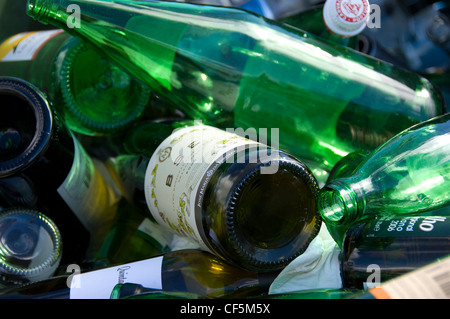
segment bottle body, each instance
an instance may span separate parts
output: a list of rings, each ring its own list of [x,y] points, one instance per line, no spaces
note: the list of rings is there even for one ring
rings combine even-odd
[[[133,283],[149,288],[169,292],[182,292],[195,294],[199,296],[211,298],[216,297],[225,297],[229,294],[236,294],[241,292],[242,296],[249,295],[266,294],[275,274],[262,275],[235,267],[208,253],[200,250],[180,250],[167,253],[157,257],[73,275],[71,277],[63,276],[1,292],[0,298],[4,299],[11,298],[17,299],[22,298],[32,298],[109,299],[116,284]]]
[[[409,215],[404,217],[394,216],[386,216],[368,219],[353,224],[346,233],[342,249],[341,264],[341,272],[343,280],[343,286],[348,288],[363,289],[375,287],[391,279],[405,274],[410,271],[431,263],[438,259],[449,255],[448,229],[450,225],[448,206],[442,216],[435,216],[432,211],[429,216],[415,216]]]
[[[336,161],[349,152],[363,148],[371,149],[400,130],[443,112],[441,96],[429,82],[419,76],[345,48],[337,48],[302,32],[238,9],[165,2],[140,2],[116,1],[113,7],[108,1],[93,3],[78,1],[72,3],[80,6],[82,26],[71,31],[93,44],[130,72],[145,82],[156,92],[172,101],[190,116],[221,127],[257,128],[261,137],[275,141],[277,136],[263,129],[278,128],[279,148],[288,151],[301,160],[309,160],[319,163],[321,167],[331,168]],[[31,0],[28,7],[28,14],[42,21],[64,28],[67,17],[64,1],[59,1],[59,8],[37,0]],[[100,22],[89,23],[91,18]],[[378,105],[384,105],[384,110],[379,109]],[[114,21],[107,17],[115,17]]]
[[[149,99],[150,92],[148,88],[137,81],[115,64],[95,51],[92,47],[59,29],[53,30],[24,32],[10,37],[0,44],[0,75],[20,78],[31,83],[48,95],[53,104],[71,130],[88,135],[98,135],[114,133],[126,127],[143,113]],[[91,104],[95,100],[95,107]]]
[[[77,140],[60,119],[37,88],[27,82],[16,78],[0,77],[0,98],[5,105],[1,108],[2,142],[0,169],[0,196],[5,207],[16,206],[38,209],[53,220],[60,230],[65,249],[61,263],[80,263],[86,256],[87,251],[97,237],[112,218],[114,212],[109,210],[117,199],[115,194],[107,184],[97,168],[96,163],[91,159]]]
[[[352,176],[337,179],[326,185],[319,195],[319,209],[325,222],[335,225],[349,224],[370,212],[378,214],[398,214],[419,213],[442,207],[448,204],[449,198],[447,189],[450,171],[448,157],[450,150],[447,142],[449,134],[450,122],[450,116],[446,114],[413,126],[392,138],[364,159],[359,165]]]

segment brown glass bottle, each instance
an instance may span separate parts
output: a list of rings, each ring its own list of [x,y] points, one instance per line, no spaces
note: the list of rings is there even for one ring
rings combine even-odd
[[[124,147],[139,154],[125,154],[110,161],[109,165],[128,198],[140,205],[145,205],[154,220],[176,234],[187,238],[199,246],[243,268],[254,271],[270,271],[281,268],[305,251],[311,241],[318,234],[321,224],[315,203],[319,185],[310,171],[303,163],[284,152],[271,149],[266,145],[252,141],[236,134],[208,126],[198,125],[183,127],[180,122],[168,123],[147,123],[137,127],[127,137]]]

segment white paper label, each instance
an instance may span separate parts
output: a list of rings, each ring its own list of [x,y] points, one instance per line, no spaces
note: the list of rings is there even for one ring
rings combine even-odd
[[[153,258],[103,269],[75,275],[72,277],[70,289],[70,299],[109,299],[113,289],[117,284],[128,283],[140,284],[147,288],[162,289],[162,284],[161,271],[163,256]]]
[[[450,299],[450,256],[439,261],[423,267],[391,280],[376,288],[371,289],[370,291],[376,298],[383,299]]]
[[[167,138],[157,149],[150,160],[147,169],[145,179],[145,194],[148,206],[153,216],[158,223],[166,226],[176,233],[191,239],[204,249],[209,250],[207,244],[203,242],[195,216],[195,207],[201,204],[202,197],[209,179],[215,170],[232,154],[236,148],[244,149],[251,145],[260,145],[259,143],[252,141],[233,133],[224,131],[213,127],[199,125],[180,129]]]
[[[34,59],[35,56],[41,47],[49,40],[53,37],[63,32],[62,30],[46,30],[48,31],[43,31],[25,32],[18,34],[8,39],[0,45],[0,61],[25,61]]]
[[[75,137],[73,137],[74,145],[74,159],[71,170],[63,183],[57,190],[59,194],[85,227],[91,232],[97,231],[99,225],[104,225],[109,222],[113,215],[109,213],[109,209],[117,199],[113,189],[107,186],[102,176],[93,161]]]

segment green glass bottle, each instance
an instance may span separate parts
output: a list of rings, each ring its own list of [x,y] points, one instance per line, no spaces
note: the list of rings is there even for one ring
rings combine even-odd
[[[125,148],[139,152],[134,154],[125,154],[111,160],[107,164],[127,198],[137,205],[145,208],[156,222],[180,236],[188,239],[202,248],[226,259],[238,266],[253,271],[270,271],[281,268],[304,252],[320,229],[322,222],[318,215],[316,204],[318,185],[314,177],[307,167],[287,153],[269,148],[265,145],[231,132],[198,123],[185,127],[182,121],[146,123],[135,127],[125,139]]]
[[[185,292],[161,291],[161,290],[143,287],[142,285],[130,283],[124,283],[115,285],[111,293],[110,299],[191,299],[205,299],[206,297],[198,295],[199,294],[189,292]]]
[[[54,30],[24,32],[10,37],[0,44],[0,75],[16,77],[26,80],[36,86],[52,100],[53,106],[59,112],[70,129],[83,134],[95,135],[116,133],[141,116],[148,103],[150,92],[147,86],[136,80],[121,68],[87,44],[58,29]]]
[[[347,153],[361,149],[372,149],[387,138],[412,125],[445,112],[440,92],[421,76],[341,46],[330,45],[313,35],[240,9],[172,2],[159,2],[116,0],[112,1],[29,0],[27,8],[28,14],[41,22],[55,25],[92,44],[149,86],[154,92],[176,105],[190,117],[221,128],[234,127],[258,130],[260,140],[271,141],[271,145],[287,151],[303,161],[311,161],[328,170]],[[67,20],[74,18],[67,10],[69,4],[79,9],[79,28],[67,28]]]
[[[449,204],[448,182],[450,178],[449,145],[450,114],[446,114],[413,126],[390,139],[362,161],[351,176],[339,178],[329,183],[321,189],[318,201],[319,209],[325,223],[329,225],[348,225],[368,214],[374,213],[379,215],[388,214],[401,214],[420,213],[445,206]]]
[[[100,173],[97,163],[87,154],[82,146],[61,120],[57,113],[51,108],[49,102],[38,88],[23,80],[9,77],[0,77],[0,197],[4,206],[25,207],[38,210],[53,220],[60,230],[65,249],[60,264],[81,263],[95,243],[101,239],[100,235],[114,215],[112,207],[117,198],[111,187]]]
[[[17,207],[5,209],[0,212],[0,287],[3,289],[7,287],[17,286],[46,279],[52,276],[58,267],[61,259],[63,245],[60,233],[58,228],[53,221],[43,214],[38,211],[30,209]]]
[[[428,216],[417,216],[409,215],[402,217],[393,215],[371,218],[353,224],[345,234],[341,257],[341,274],[343,281],[343,286],[347,288],[364,289],[378,285],[415,269],[426,265],[450,254],[449,236],[450,224],[449,214],[450,207],[447,207],[444,216],[434,215],[435,210]]]
[[[143,287],[170,292],[180,292],[194,294],[207,298],[213,298],[226,297],[228,294],[245,296],[253,296],[267,294],[270,285],[278,273],[259,273],[247,271],[232,265],[202,250],[177,250],[157,257],[86,272],[76,273],[69,276],[60,276],[30,284],[0,291],[0,299],[109,299],[113,290],[117,284],[123,284],[128,281]]]

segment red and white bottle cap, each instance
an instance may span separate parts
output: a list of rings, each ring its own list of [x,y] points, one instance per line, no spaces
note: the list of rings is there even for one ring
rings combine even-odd
[[[370,14],[370,3],[366,0],[327,0],[324,5],[323,12],[323,17],[326,25],[330,30],[331,32],[344,37],[350,37],[359,34],[366,27]]]

